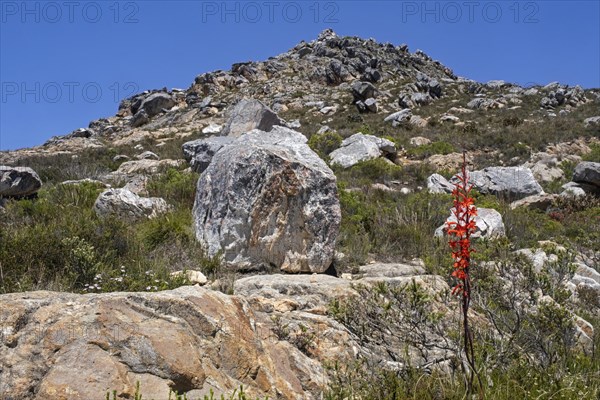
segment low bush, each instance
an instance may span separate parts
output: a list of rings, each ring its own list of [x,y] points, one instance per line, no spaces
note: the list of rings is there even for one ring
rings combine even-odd
[[[420,146],[407,149],[407,154],[412,157],[419,159],[423,159],[433,155],[446,155],[457,151],[455,146],[447,142],[442,141],[432,142],[432,143]]]
[[[169,289],[182,285],[182,279],[170,276],[173,270],[198,269],[213,275],[218,269],[219,259],[205,257],[204,251],[195,239],[191,215],[196,179],[194,175],[173,170],[151,181],[149,187],[151,193],[163,196],[175,207],[173,211],[154,219],[130,223],[114,218],[98,218],[93,210],[93,205],[102,188],[90,183],[75,185],[48,185],[41,189],[36,199],[9,201],[4,212],[0,213],[0,289],[1,293],[42,289],[68,291],[95,292]]]
[[[343,139],[338,133],[329,131],[321,134],[316,134],[312,135],[308,141],[309,147],[319,155],[323,160],[328,160],[330,153],[340,147],[341,143]]]

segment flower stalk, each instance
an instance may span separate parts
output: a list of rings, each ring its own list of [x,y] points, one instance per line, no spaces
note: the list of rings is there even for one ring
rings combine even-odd
[[[468,315],[471,299],[471,281],[470,276],[471,254],[476,251],[472,248],[471,239],[476,230],[475,218],[477,214],[477,209],[471,196],[473,186],[469,181],[466,162],[466,154],[463,152],[463,161],[461,171],[458,176],[458,180],[452,193],[454,200],[454,205],[452,212],[455,220],[447,222],[447,232],[450,237],[449,244],[452,252],[453,264],[452,276],[456,279],[457,283],[452,290],[452,294],[460,296],[461,309],[463,326],[463,342],[464,352],[469,370],[467,374],[467,388],[468,394],[472,394],[474,377],[476,373],[473,343],[473,337],[469,323]]]

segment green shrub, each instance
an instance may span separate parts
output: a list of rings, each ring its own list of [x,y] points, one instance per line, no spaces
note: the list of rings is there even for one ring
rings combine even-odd
[[[157,217],[139,224],[138,234],[140,238],[149,250],[153,250],[162,244],[171,241],[175,241],[179,242],[183,245],[192,245],[195,239],[192,227],[192,217],[189,210],[183,209],[177,211],[171,212]]]
[[[174,210],[153,220],[144,220],[132,223],[113,218],[98,218],[93,210],[93,205],[101,189],[97,185],[86,183],[75,185],[47,185],[41,189],[37,199],[9,201],[6,207],[6,212],[0,213],[0,257],[2,269],[0,276],[0,289],[2,293],[40,289],[71,291],[100,292],[119,290],[160,290],[173,288],[182,284],[182,279],[170,276],[173,270],[197,269],[213,274],[219,270],[219,259],[205,257],[204,251],[194,237],[191,214],[195,184],[194,174],[171,171],[163,177],[157,177],[152,181],[150,190],[165,196],[176,206]]]
[[[400,180],[404,178],[408,175],[403,167],[393,164],[390,160],[380,158],[361,162],[349,168],[345,169],[337,165],[332,166],[339,180],[350,186],[370,185],[372,183],[379,182],[381,183],[393,180]]]
[[[456,147],[450,143],[442,141],[436,141],[438,142],[433,142],[426,145],[410,148],[407,150],[407,154],[412,157],[420,159],[423,159],[436,154],[442,155],[446,155],[451,153],[456,152]]]
[[[330,153],[340,147],[341,143],[343,139],[338,133],[334,132],[326,132],[322,134],[316,134],[312,135],[308,141],[309,147],[319,155],[322,159],[327,160]]]
[[[346,255],[343,267],[364,263],[370,254],[379,261],[389,261],[428,256],[433,261],[446,260],[445,241],[433,239],[433,233],[445,220],[448,214],[449,195],[436,195],[423,192],[408,195],[380,192],[345,191],[342,186],[339,191],[342,214],[342,223],[338,243],[339,250]]]
[[[154,176],[148,183],[148,191],[151,196],[164,198],[169,204],[173,205],[177,208],[184,207],[189,209],[193,206],[197,182],[199,177],[198,173],[181,171],[170,168],[163,174]]]
[[[591,148],[591,152],[587,154],[586,154],[582,157],[583,161],[600,162],[600,144],[596,143],[594,143],[589,146]]]

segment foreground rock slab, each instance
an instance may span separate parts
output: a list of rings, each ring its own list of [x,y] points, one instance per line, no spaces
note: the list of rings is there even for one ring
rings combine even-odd
[[[336,239],[341,221],[341,214],[334,173],[306,144],[306,139],[301,133],[277,125],[271,132],[254,130],[244,135],[215,153],[209,166],[200,176],[193,213],[197,239],[205,246],[210,256],[221,254],[227,264],[242,269],[273,266],[287,272],[324,272],[332,263]]]
[[[212,389],[218,394],[231,392],[242,384],[251,397],[267,395],[271,398],[290,399],[316,399],[326,381],[321,362],[307,357],[290,343],[279,340],[270,328],[270,319],[255,313],[245,300],[199,287],[188,286],[169,291],[153,293],[117,293],[82,295],[41,291],[0,296],[0,324],[2,331],[0,338],[0,392],[7,398],[23,400],[86,400],[103,398],[107,391],[117,390],[117,398],[133,398],[136,382],[140,382],[145,398],[168,399],[169,389],[187,392],[188,398],[200,398]]]

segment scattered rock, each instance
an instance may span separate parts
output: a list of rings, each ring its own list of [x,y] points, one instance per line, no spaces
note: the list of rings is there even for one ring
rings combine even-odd
[[[455,152],[454,153],[444,154],[435,154],[427,158],[426,162],[432,166],[437,170],[449,170],[447,171],[459,170],[462,165],[463,161],[463,154]],[[470,162],[470,157],[471,156],[467,155],[467,162]]]
[[[191,167],[195,172],[202,173],[209,165],[215,153],[228,144],[234,141],[235,138],[228,136],[214,136],[204,139],[200,139],[186,143],[182,146],[185,160],[189,162]]]
[[[171,273],[171,276],[178,276],[185,275],[187,280],[191,283],[195,285],[200,285],[200,286],[204,285],[209,282],[208,281],[207,277],[200,271],[192,270],[187,270],[183,271],[176,271]]]
[[[146,218],[153,218],[159,215],[167,212],[169,208],[164,199],[158,198],[147,198],[141,197],[126,189],[108,189],[100,194],[94,205],[94,210],[99,217],[114,217],[129,221],[133,221]]]
[[[448,194],[452,193],[455,188],[456,187],[452,184],[441,175],[437,174],[433,174],[427,178],[427,187],[430,193],[435,193]]]
[[[222,131],[223,127],[222,126],[217,124],[212,123],[202,129],[202,133],[205,134],[218,134]]]
[[[274,127],[271,132],[254,130],[242,136],[216,153],[212,161],[199,179],[193,214],[197,239],[206,247],[209,257],[221,253],[226,263],[241,269],[253,269],[265,266],[274,266],[286,272],[323,272],[331,265],[341,218],[335,176],[327,166],[306,144],[306,139],[302,134],[283,127]]]
[[[259,100],[253,99],[244,99],[237,103],[231,112],[231,115],[224,128],[221,133],[222,136],[227,136],[238,137],[254,129],[269,132],[275,125],[283,125],[283,121],[278,117],[276,113]]]
[[[410,144],[414,146],[421,146],[426,145],[431,143],[431,140],[427,138],[419,136],[415,136],[417,137],[412,137],[409,141]]]
[[[477,238],[493,239],[505,236],[505,226],[504,226],[501,214],[497,211],[493,209],[483,208],[477,208],[478,215],[475,217],[476,229],[472,237]],[[439,237],[444,236],[447,230],[447,224],[444,224],[436,229],[435,236]],[[456,218],[451,212],[451,216],[445,222],[457,222]]]
[[[426,127],[428,123],[428,120],[416,115],[412,115],[409,121],[409,122],[411,125],[416,126],[422,128]]]
[[[139,127],[143,125],[148,123],[150,121],[150,117],[148,115],[145,110],[140,110],[131,118],[130,123],[132,127]]]
[[[32,169],[28,167],[20,167],[0,166],[0,197],[24,197],[33,195],[42,187],[42,181],[36,172]]]
[[[515,209],[521,207],[532,209],[537,209],[545,211],[552,206],[554,201],[560,196],[556,194],[542,194],[540,195],[535,195],[529,196],[513,202],[510,205],[511,209]]]
[[[410,120],[412,116],[412,111],[408,108],[399,111],[391,114],[387,116],[384,120],[384,122],[392,122],[392,126],[396,126],[401,123],[410,121]]]
[[[586,195],[588,191],[584,190],[584,186],[588,187],[588,189],[591,189],[591,185],[585,185],[574,182],[569,182],[561,186],[563,190],[560,194],[561,197],[581,197]]]
[[[378,108],[376,100],[373,98],[368,98],[364,103],[366,107],[367,110],[373,113],[377,113],[378,112]]]
[[[158,155],[150,151],[146,151],[135,157],[139,160],[159,160],[160,158]]]
[[[385,192],[392,193],[396,192],[396,190],[384,184],[379,183],[375,183],[371,185],[371,189],[373,190],[377,190]]]
[[[122,162],[130,160],[130,157],[126,155],[116,155],[113,159],[112,158],[113,162]]]
[[[357,133],[342,141],[341,147],[335,150],[329,154],[332,164],[338,164],[344,168],[348,168],[358,163],[391,154],[395,153],[396,149],[394,143],[386,139],[360,133]]]
[[[556,166],[557,165],[556,160],[552,160],[555,162],[542,161],[535,164],[531,167],[532,172],[536,180],[543,183],[548,183],[564,178],[564,171]]]
[[[335,114],[336,110],[337,112],[337,107],[335,106],[327,106],[322,108],[318,111],[321,113],[327,115]]]
[[[369,82],[358,81],[353,83],[351,87],[352,91],[355,101],[365,101],[370,98],[375,98],[379,95],[379,91],[377,89],[373,84]]]
[[[416,265],[397,263],[375,263],[359,267],[358,274],[361,277],[385,277],[392,278],[409,276],[422,275],[426,274],[424,267],[420,265]]]
[[[145,175],[136,175],[129,179],[123,188],[130,191],[139,196],[148,196],[147,186],[149,181],[149,177]]]
[[[152,117],[159,114],[164,110],[168,110],[175,106],[176,103],[172,96],[167,93],[161,92],[153,93],[141,102],[140,110],[144,110],[148,117]]]
[[[600,124],[600,116],[596,116],[594,117],[586,118],[584,121],[584,126],[586,127],[595,126],[599,126]]]
[[[478,171],[474,171],[469,174],[470,181],[481,194],[491,194],[511,200],[517,200],[532,195],[544,194],[543,189],[535,179],[530,169],[525,167],[491,167]],[[456,176],[451,179],[451,183],[457,183],[459,179]]]
[[[288,121],[285,125],[286,127],[292,129],[298,129],[302,127],[301,123],[299,119],[294,119],[296,120]]]
[[[582,162],[577,165],[573,174],[573,181],[579,183],[588,184],[596,186],[600,188],[600,163],[594,162]]]
[[[447,114],[445,114],[440,117],[440,121],[443,122],[450,122],[455,123],[460,122],[460,118],[457,117],[453,115]]]

